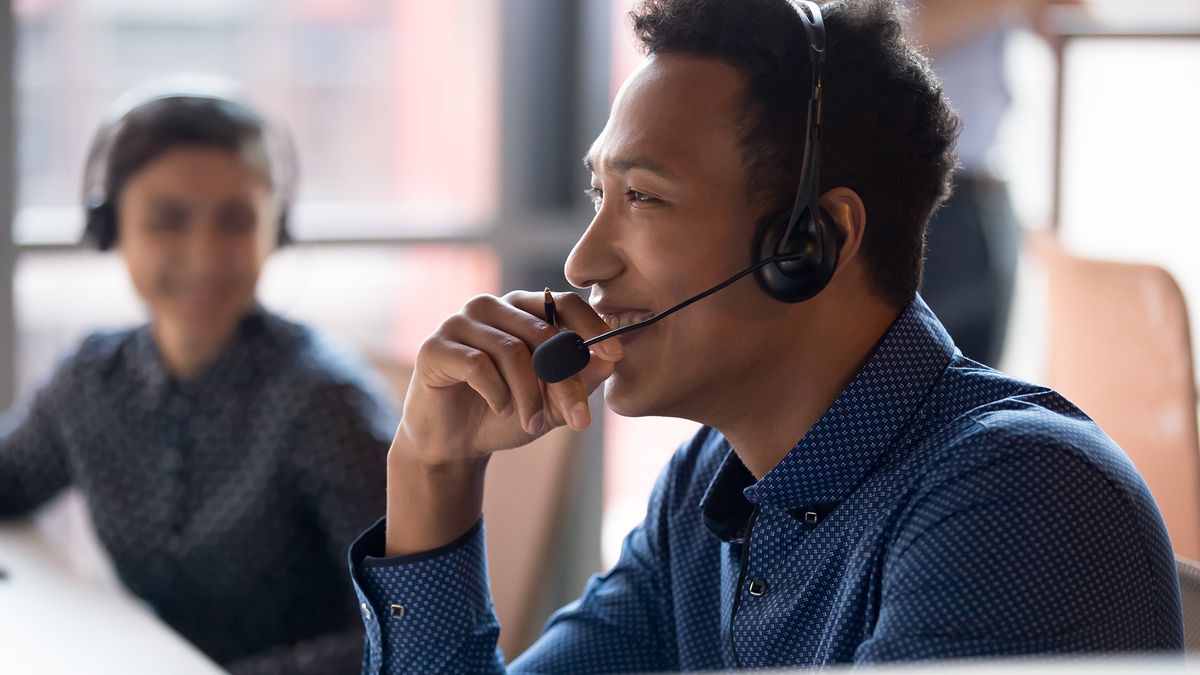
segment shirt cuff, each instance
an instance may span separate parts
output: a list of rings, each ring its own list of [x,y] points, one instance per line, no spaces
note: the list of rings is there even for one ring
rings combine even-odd
[[[489,634],[498,635],[498,625],[493,612],[488,583],[483,522],[482,518],[466,533],[451,543],[430,551],[400,557],[384,558],[385,519],[381,519],[352,544],[349,551],[350,569],[367,637],[366,672],[420,672],[441,660],[447,647],[467,640],[476,640]]]

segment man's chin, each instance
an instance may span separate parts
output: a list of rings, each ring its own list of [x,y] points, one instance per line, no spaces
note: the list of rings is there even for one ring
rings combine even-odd
[[[606,381],[604,395],[607,406],[616,414],[626,417],[664,416],[662,406],[658,405],[658,397],[645,382],[636,382],[627,377],[615,375]]]
[[[640,370],[631,376],[630,369],[618,367],[617,371],[605,383],[604,396],[606,405],[615,413],[624,417],[666,417],[702,421],[705,402],[702,390],[697,390],[690,380],[681,380],[667,376],[665,371],[654,371]]]
[[[606,405],[616,414],[627,417],[636,417],[645,415],[640,412],[641,407],[637,405],[637,397],[633,395],[636,389],[631,387],[615,374],[604,383],[604,397]]]

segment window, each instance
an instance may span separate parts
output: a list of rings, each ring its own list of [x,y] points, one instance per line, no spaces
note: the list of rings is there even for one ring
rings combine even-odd
[[[495,0],[311,0],[248,2],[229,0],[183,0],[163,4],[144,0],[23,0],[16,3],[19,185],[14,236],[19,244],[74,243],[81,233],[80,184],[84,159],[95,130],[118,95],[134,86],[181,73],[210,73],[242,83],[254,103],[289,127],[295,138],[301,163],[298,204],[294,211],[295,232],[300,238],[337,239],[435,234],[446,228],[479,230],[494,215],[497,201],[499,3]]]
[[[264,0],[258,3],[235,0],[19,0],[15,3],[18,164],[19,181],[14,236],[20,246],[78,243],[82,230],[81,183],[84,161],[95,131],[117,97],[132,87],[182,73],[212,73],[242,84],[253,102],[292,131],[300,159],[300,189],[290,222],[294,236],[303,241],[447,239],[447,245],[296,246],[275,254],[265,270],[259,293],[265,306],[370,350],[410,360],[421,340],[472,294],[499,291],[499,258],[487,247],[475,243],[497,216],[499,0]],[[18,393],[28,393],[86,331],[127,326],[145,319],[118,258],[82,250],[24,250],[16,269],[15,288],[18,333]]]
[[[1176,278],[1191,306],[1193,325],[1200,302],[1200,266],[1196,265],[1195,252],[1200,246],[1200,227],[1192,201],[1200,175],[1195,159],[1200,153],[1200,130],[1194,122],[1200,114],[1200,80],[1193,76],[1200,61],[1200,17],[1192,37],[1074,37],[1065,49],[1064,68],[1061,206],[1061,233],[1067,246],[1081,254],[1108,259],[1148,262],[1164,267]],[[1194,350],[1200,350],[1200,332],[1192,330]]]

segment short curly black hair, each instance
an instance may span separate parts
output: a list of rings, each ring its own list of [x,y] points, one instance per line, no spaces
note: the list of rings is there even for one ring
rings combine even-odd
[[[905,37],[906,14],[893,0],[835,0],[821,3],[827,38],[820,180],[822,192],[840,186],[852,188],[863,200],[869,217],[862,252],[869,265],[873,290],[894,305],[905,306],[921,285],[925,228],[931,214],[947,198],[956,158],[954,144],[961,126],[927,60]],[[744,78],[746,100],[742,134],[751,197],[772,211],[783,209],[793,201],[804,148],[805,113],[811,89],[811,69],[806,35],[791,0],[645,0],[629,14],[637,38],[646,54],[677,53],[719,59],[733,65]]]

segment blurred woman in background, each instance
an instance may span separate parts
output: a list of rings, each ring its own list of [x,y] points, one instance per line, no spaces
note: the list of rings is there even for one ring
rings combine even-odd
[[[70,485],[80,490],[119,579],[181,634],[233,673],[358,673],[363,631],[344,564],[348,543],[384,511],[385,457],[397,421],[354,364],[335,352],[309,329],[277,317],[256,302],[256,285],[267,256],[287,237],[286,216],[296,171],[285,135],[248,107],[225,98],[203,95],[166,95],[144,100],[103,128],[95,140],[85,179],[88,238],[103,250],[115,247],[150,315],[148,326],[88,337],[31,400],[8,411],[0,422],[0,516],[25,515]]]

